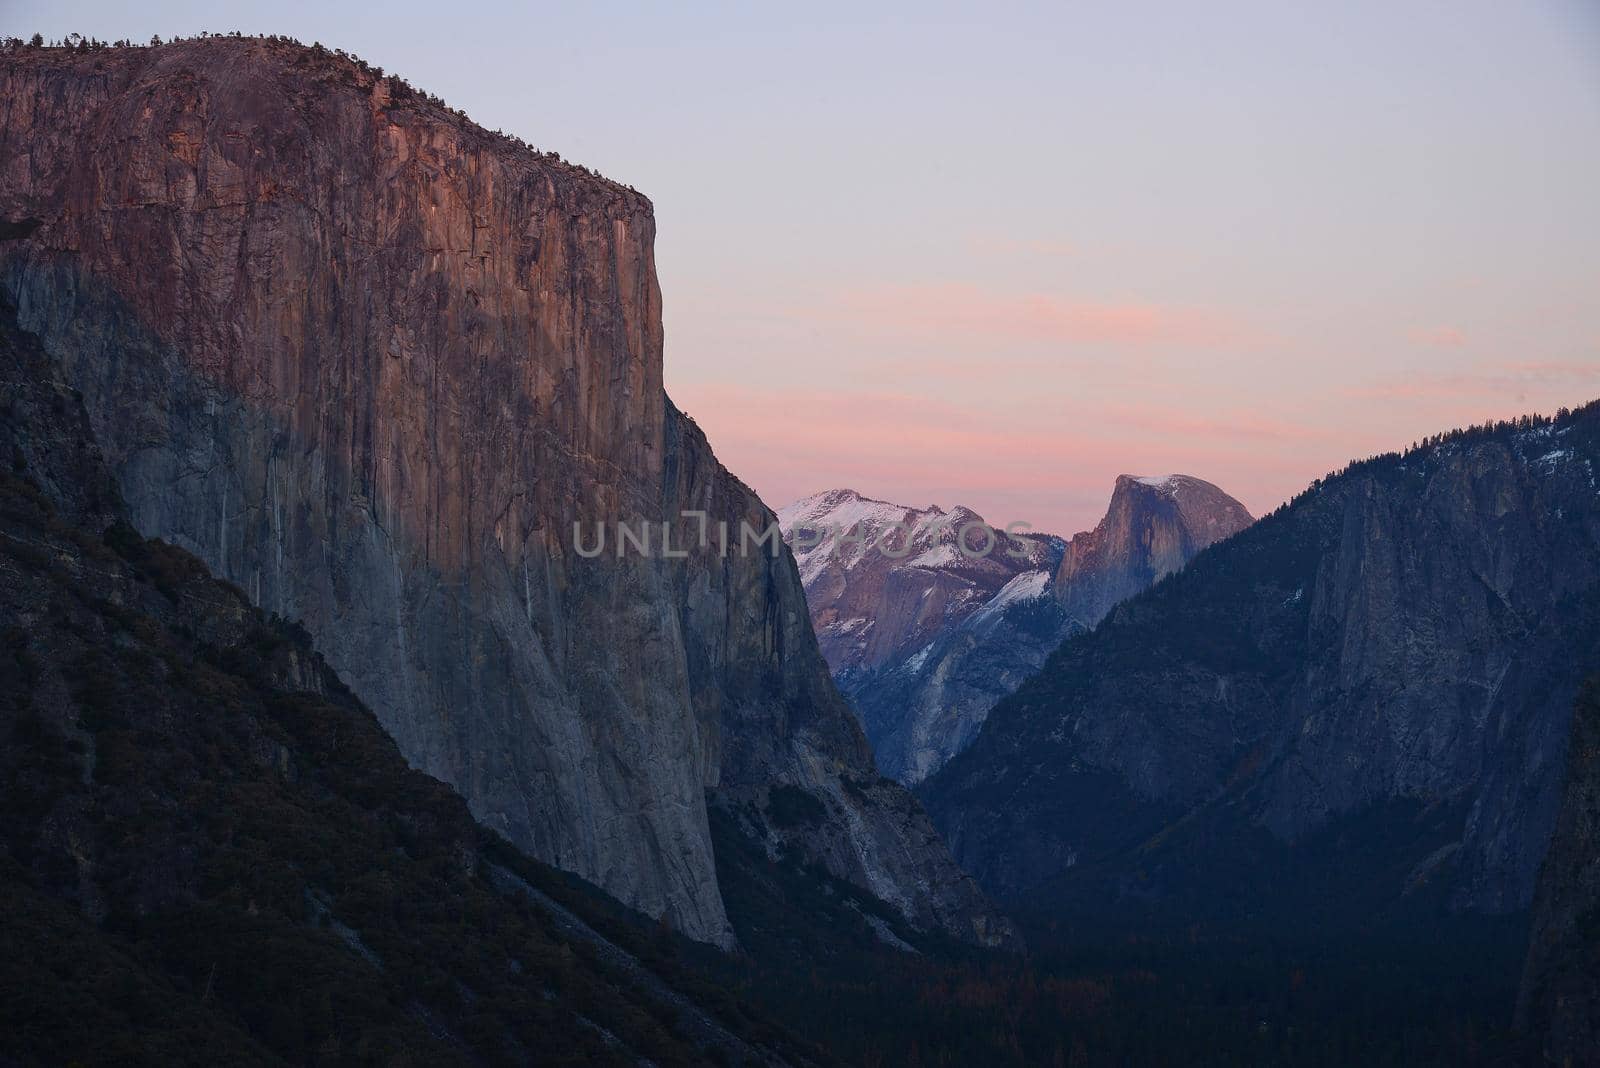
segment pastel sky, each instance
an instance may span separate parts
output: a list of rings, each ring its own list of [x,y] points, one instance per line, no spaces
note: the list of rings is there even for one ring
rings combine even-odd
[[[1600,7],[1589,0],[1145,3],[885,7],[869,15],[850,5],[630,5],[253,3],[0,0],[0,33],[147,37],[210,31],[280,32],[348,49],[439,94],[489,127],[501,127],[646,191],[656,203],[669,393],[705,428],[722,460],[774,505],[835,485],[908,504],[968,504],[990,519],[1071,534],[1098,519],[1117,473],[1189,472],[1219,483],[1259,514],[1343,462],[1457,425],[1600,397]]]

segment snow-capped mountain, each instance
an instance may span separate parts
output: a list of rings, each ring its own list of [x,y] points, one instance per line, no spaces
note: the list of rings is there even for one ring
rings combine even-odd
[[[972,741],[993,705],[1036,671],[1064,636],[1095,625],[1115,603],[1176,569],[1204,547],[1250,523],[1248,511],[1210,483],[1185,475],[1119,477],[1107,515],[1095,529],[1066,541],[1053,535],[992,529],[971,508],[913,508],[838,489],[804,498],[779,511],[780,526],[797,560],[819,644],[837,682],[855,706],[874,747],[880,771],[909,784],[927,777]]]
[[[836,489],[799,500],[777,512],[781,529],[796,558],[821,650],[835,676],[906,662],[938,636],[982,610],[1016,579],[1026,575],[1036,597],[1048,588],[1065,546],[1062,539],[1020,532],[1012,536],[988,526],[976,512],[959,506],[947,511],[936,506],[920,509],[866,498],[850,489]],[[966,532],[965,552],[956,542]]]

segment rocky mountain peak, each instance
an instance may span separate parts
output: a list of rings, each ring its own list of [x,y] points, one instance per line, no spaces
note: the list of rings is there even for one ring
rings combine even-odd
[[[1084,627],[1092,627],[1116,604],[1185,565],[1197,552],[1245,528],[1254,520],[1244,506],[1209,481],[1183,474],[1148,476],[1118,475],[1106,515],[1093,531],[1077,534],[1068,545],[1055,580],[1055,592],[1072,618]]]
[[[1127,492],[1136,493],[1139,489],[1152,490],[1175,502],[1186,526],[1198,534],[1197,540],[1203,547],[1232,534],[1250,524],[1254,519],[1242,504],[1212,483],[1184,473],[1154,476],[1119,476],[1112,499],[1124,491],[1124,484],[1128,482]]]

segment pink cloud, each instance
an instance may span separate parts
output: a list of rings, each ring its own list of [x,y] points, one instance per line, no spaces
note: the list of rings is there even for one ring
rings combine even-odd
[[[674,399],[703,426],[719,458],[775,507],[810,493],[841,486],[907,504],[968,505],[996,524],[1024,519],[1036,529],[1069,535],[1093,525],[1104,511],[1116,474],[1183,470],[1216,482],[1258,511],[1304,486],[1306,469],[1318,475],[1343,459],[1336,445],[1306,446],[1315,433],[1296,434],[1293,426],[1243,414],[1198,419],[1167,411],[1111,410],[1090,421],[1064,411],[1055,418],[1011,412],[983,412],[904,393],[761,388],[717,382],[676,386]],[[1279,447],[1262,449],[1264,439]]]
[[[729,440],[798,458],[858,461],[869,458],[878,463],[912,460],[919,470],[938,462],[970,463],[997,479],[1007,479],[1013,461],[1059,449],[1088,450],[1096,445],[1094,437],[1062,431],[1033,432],[996,425],[996,419],[949,403],[904,393],[761,388],[729,384],[703,383],[677,386],[673,392],[685,411],[706,427],[708,435],[716,429]]]
[[[1590,363],[1571,361],[1506,361],[1495,363],[1484,363],[1461,371],[1432,374],[1409,374],[1405,377],[1347,389],[1345,395],[1358,398],[1420,399],[1460,398],[1500,401],[1521,396],[1531,391],[1547,392],[1571,390],[1575,395],[1568,402],[1572,407],[1591,398],[1582,391],[1600,388],[1600,362]]]
[[[1275,419],[1250,412],[1222,413],[1201,417],[1180,409],[1146,405],[1138,407],[1121,407],[1114,410],[1120,423],[1170,437],[1182,437],[1189,440],[1217,442],[1244,439],[1252,441],[1317,442],[1334,440],[1335,436],[1326,429],[1306,422]]]
[[[998,294],[965,284],[877,287],[843,295],[836,313],[867,328],[898,334],[943,336],[953,334],[1066,343],[1089,343],[1128,346],[1173,346],[1211,348],[1240,345],[1250,341],[1252,333],[1231,317],[1205,308],[1137,302],[1101,302],[1070,300],[1041,294],[1021,295]]]
[[[1466,343],[1465,335],[1459,329],[1450,326],[1425,327],[1412,328],[1406,335],[1413,344],[1441,348],[1460,348]]]
[[[1225,388],[1187,380],[1172,389],[1163,381],[1107,397],[1059,389],[1020,389],[1005,403],[963,392],[930,398],[919,391],[939,387],[924,374],[906,376],[880,390],[697,382],[675,384],[672,395],[703,425],[719,458],[774,506],[839,485],[906,504],[966,504],[993,522],[1030,521],[1035,529],[1070,534],[1098,521],[1116,474],[1182,471],[1213,481],[1260,514],[1351,459],[1404,446],[1419,437],[1454,426],[1583,403],[1600,393],[1600,362],[1534,360],[1489,362],[1439,372],[1390,377],[1316,393],[1297,405],[1252,406]]]

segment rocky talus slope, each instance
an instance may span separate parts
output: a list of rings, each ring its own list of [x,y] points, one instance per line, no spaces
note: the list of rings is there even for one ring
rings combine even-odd
[[[818,655],[791,557],[691,546],[688,558],[577,551],[573,525],[677,521],[682,510],[704,511],[710,523],[765,525],[772,513],[718,464],[698,429],[666,400],[652,207],[641,194],[482,129],[360,62],[285,41],[215,38],[143,49],[8,49],[0,64],[0,287],[79,391],[135,528],[191,551],[265,611],[298,621],[417,767],[456,786],[478,819],[541,859],[579,874],[694,937],[726,945],[732,937],[715,876],[707,803],[761,801],[775,784],[794,785],[823,802],[830,816],[795,844],[915,919],[982,941],[1004,940],[1003,928],[910,798],[876,777],[867,743]]]
[[[1354,464],[1112,611],[1095,630],[1067,641],[1033,679],[995,709],[975,743],[924,786],[921,794],[958,855],[992,891],[1053,902],[1100,902],[1255,916],[1274,910],[1304,925],[1313,906],[1368,912],[1427,897],[1447,909],[1497,913],[1527,908],[1556,816],[1573,702],[1581,679],[1600,662],[1600,404],[1576,412],[1440,436],[1419,448]]]

